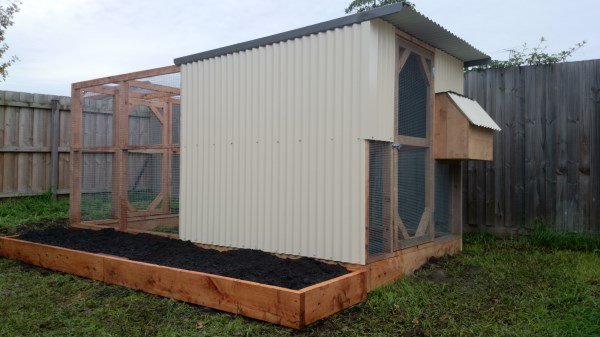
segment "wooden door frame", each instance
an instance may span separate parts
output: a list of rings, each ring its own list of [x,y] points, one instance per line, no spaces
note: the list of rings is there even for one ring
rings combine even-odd
[[[392,186],[392,197],[393,220],[392,227],[395,251],[434,240],[435,234],[433,216],[435,198],[434,181],[434,158],[432,149],[433,141],[433,124],[435,95],[433,74],[431,70],[435,55],[433,51],[409,41],[401,34],[396,34],[395,61],[396,59],[394,94],[394,143],[407,146],[413,146],[427,148],[425,175],[425,207],[417,231],[420,235],[409,236],[398,212],[398,184],[397,177],[398,149],[392,150],[391,180]],[[399,135],[397,130],[398,126],[398,96],[399,92],[398,83],[399,76],[402,69],[411,53],[415,53],[420,56],[421,65],[428,83],[428,94],[426,126],[426,138],[422,138]],[[398,239],[401,233],[404,239]],[[399,52],[402,47],[404,49],[403,53]]]

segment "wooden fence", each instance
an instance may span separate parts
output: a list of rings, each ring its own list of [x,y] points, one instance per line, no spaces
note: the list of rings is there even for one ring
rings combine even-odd
[[[493,232],[502,233],[511,232],[523,225],[530,225],[533,220],[541,219],[561,231],[600,232],[600,60],[564,63],[550,66],[528,67],[465,73],[465,94],[479,102],[492,116],[504,130],[495,136],[494,162],[468,162],[464,173],[466,230],[486,229]]]
[[[24,93],[20,92],[0,91],[0,198],[36,195],[53,190],[58,194],[68,194],[70,186],[70,138],[71,130],[70,97]],[[103,144],[108,146],[112,139],[112,101],[105,102],[85,99],[83,122],[83,143],[88,144]],[[111,191],[111,181],[99,178],[94,172],[108,172],[112,165],[112,157],[106,154],[84,156],[82,170],[96,179],[86,179],[83,186],[85,191]],[[135,144],[150,140],[157,135],[156,123],[145,109],[140,107],[134,109],[130,117],[130,143]],[[136,188],[148,188],[156,184],[152,179],[152,167],[147,167],[147,159],[134,154],[130,159],[132,182]],[[57,137],[53,143],[53,134]],[[53,160],[53,148],[56,156]]]
[[[5,91],[0,91],[0,197],[7,197],[31,195],[39,194],[50,190],[53,182],[58,193],[67,193],[70,182],[69,169],[70,116],[70,97],[65,97]],[[56,149],[53,156],[52,148]],[[53,121],[53,108],[55,117]]]

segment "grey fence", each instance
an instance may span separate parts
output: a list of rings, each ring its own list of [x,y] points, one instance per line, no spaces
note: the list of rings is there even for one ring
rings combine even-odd
[[[39,194],[50,190],[53,182],[58,193],[68,193],[69,178],[70,104],[70,97],[65,97],[24,93],[20,92],[0,91],[0,197],[9,197]],[[55,112],[53,116],[53,107]]]
[[[68,194],[70,190],[70,138],[71,132],[70,97],[6,91],[0,91],[0,198],[36,195],[53,190],[58,194]],[[100,100],[86,100],[86,118],[83,129],[84,143],[112,140],[112,107]],[[134,115],[129,124],[132,131],[131,142],[136,143],[150,135],[150,118]],[[112,161],[105,156],[85,156],[82,165],[83,171],[109,171]],[[86,190],[102,191],[111,189],[111,182],[98,179],[85,181]],[[139,164],[144,158],[132,157],[132,164],[140,169],[130,171],[134,178],[147,167]],[[137,188],[147,188],[152,183],[145,175],[134,182]]]
[[[539,219],[561,231],[600,232],[600,59],[543,66],[465,73],[465,94],[479,102],[501,126],[504,131],[495,135],[494,162],[468,162],[464,173],[466,230],[487,230],[498,233],[512,232]]]

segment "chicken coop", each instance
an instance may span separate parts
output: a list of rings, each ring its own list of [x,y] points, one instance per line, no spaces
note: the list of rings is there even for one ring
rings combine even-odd
[[[391,257],[408,248],[436,242],[460,241],[462,222],[462,203],[461,160],[491,160],[493,131],[500,129],[476,102],[462,96],[464,67],[486,62],[489,57],[413,9],[397,4],[267,37],[176,59],[175,64],[181,67],[181,95],[182,105],[180,239],[212,245],[253,249],[362,265]]]
[[[299,329],[366,299],[367,292],[416,270],[431,258],[458,252],[462,247],[462,161],[493,159],[493,134],[501,129],[478,103],[463,95],[463,68],[489,62],[488,56],[407,5],[394,4],[262,38],[175,59],[172,66],[74,83],[72,89],[70,229],[58,229],[50,243],[44,235],[0,237],[0,255],[28,263]]]

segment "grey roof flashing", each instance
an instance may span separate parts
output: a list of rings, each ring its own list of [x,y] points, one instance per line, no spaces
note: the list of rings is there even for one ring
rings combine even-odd
[[[203,52],[177,58],[173,61],[176,65],[180,65],[255,48],[314,34],[379,18],[389,22],[409,34],[428,43],[434,47],[444,51],[464,61],[466,66],[473,66],[487,63],[491,59],[487,55],[476,49],[463,40],[454,35],[442,27],[411,8],[400,3],[389,5],[327,21],[277,34],[232,45]],[[427,36],[428,31],[422,32],[414,32],[398,25],[398,21],[402,21],[403,17],[421,20],[421,24],[428,25],[429,30],[434,32],[438,38],[441,33],[446,40],[452,39],[447,47],[431,41]],[[458,53],[454,50],[448,50],[459,48],[463,52]]]

